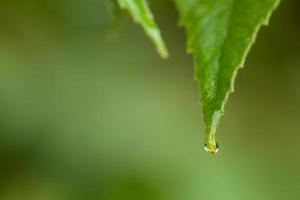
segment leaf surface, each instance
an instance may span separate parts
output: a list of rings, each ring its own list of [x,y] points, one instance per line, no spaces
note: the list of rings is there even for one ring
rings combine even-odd
[[[235,77],[238,69],[244,65],[245,58],[248,53],[250,48],[254,41],[258,31],[262,25],[267,25],[272,12],[279,3],[279,0],[174,0],[180,15],[180,22],[186,29],[188,40],[188,51],[192,53],[196,64],[196,76],[199,81],[204,120],[206,124],[206,150],[212,153],[216,153],[217,149],[216,135],[216,129],[220,119],[224,111],[224,106],[230,93],[233,92],[233,86]]]
[[[123,9],[127,9],[135,21],[136,22],[142,26],[145,32],[150,38],[155,45],[157,51],[163,59],[168,57],[168,51],[165,44],[163,40],[159,29],[157,25],[154,20],[153,16],[149,7],[146,1],[144,0],[118,0],[119,6]]]

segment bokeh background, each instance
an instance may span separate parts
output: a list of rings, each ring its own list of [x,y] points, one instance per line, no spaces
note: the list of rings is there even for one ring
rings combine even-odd
[[[115,8],[110,0],[1,0],[0,15],[0,200],[7,200],[201,200],[265,200],[300,199],[300,191],[300,27],[299,0],[283,0],[279,8],[274,14],[269,27],[263,28],[247,60],[245,68],[241,70],[236,82],[236,91],[231,97],[218,130],[220,153],[212,157],[203,151],[204,128],[197,83],[194,79],[192,56],[186,54],[184,29],[178,27],[178,15],[171,1],[152,0],[150,3],[171,54],[169,61],[160,59],[149,40],[138,25],[134,24],[127,13],[118,13],[118,20],[114,18]]]

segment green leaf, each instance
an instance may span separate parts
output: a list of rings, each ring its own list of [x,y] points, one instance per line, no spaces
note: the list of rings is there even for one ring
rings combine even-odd
[[[267,25],[272,12],[279,3],[279,0],[174,0],[181,17],[181,24],[186,28],[188,39],[188,51],[192,53],[196,64],[196,76],[200,83],[201,96],[204,118],[207,127],[206,134],[206,150],[211,153],[216,153],[217,149],[216,135],[216,129],[220,119],[224,111],[224,106],[230,93],[233,92],[234,79],[239,68],[243,67],[245,60],[251,46],[254,42],[256,36],[259,29],[262,25]]]
[[[162,58],[167,58],[168,56],[168,51],[165,44],[163,40],[159,29],[157,25],[154,20],[153,16],[149,7],[146,1],[144,0],[118,0],[119,6],[123,9],[127,9],[130,13],[135,21],[142,26],[145,32],[150,38],[152,40],[156,47],[157,52],[159,53]]]

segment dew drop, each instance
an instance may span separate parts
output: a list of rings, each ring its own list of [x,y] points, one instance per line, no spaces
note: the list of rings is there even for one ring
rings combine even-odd
[[[204,146],[204,150],[209,153],[209,154],[214,155],[219,151],[219,146],[217,142],[213,144],[206,142],[205,142]]]

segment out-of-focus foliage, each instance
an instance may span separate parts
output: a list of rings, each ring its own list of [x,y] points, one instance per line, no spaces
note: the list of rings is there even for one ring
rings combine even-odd
[[[239,89],[228,104],[228,114],[220,125],[222,132],[219,137],[221,148],[220,155],[210,158],[199,144],[202,140],[200,133],[205,129],[198,104],[197,85],[193,80],[192,57],[185,54],[185,35],[174,19],[178,19],[174,5],[168,1],[154,0],[151,6],[153,13],[164,13],[156,16],[156,20],[164,32],[171,56],[169,60],[159,59],[141,29],[125,17],[118,39],[114,40],[106,34],[113,19],[114,8],[105,1],[93,0],[1,0],[0,13],[0,162],[0,200],[92,200],[96,199],[111,200],[141,199],[158,200],[192,200],[196,199],[231,200],[267,200],[298,199],[300,193],[298,189],[300,182],[299,134],[300,126],[300,67],[300,47],[299,0],[282,1],[280,8],[272,17],[272,26],[263,29],[238,79]]]

